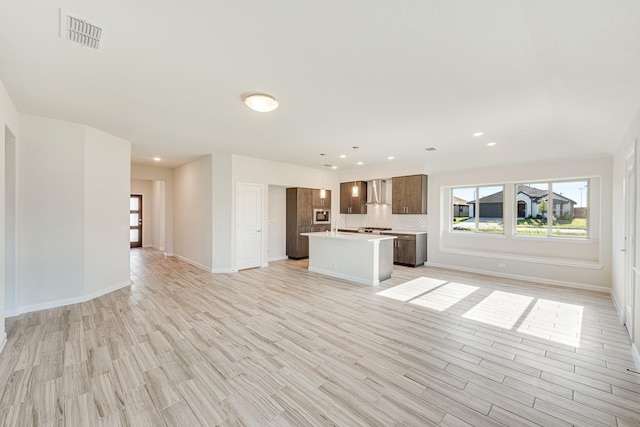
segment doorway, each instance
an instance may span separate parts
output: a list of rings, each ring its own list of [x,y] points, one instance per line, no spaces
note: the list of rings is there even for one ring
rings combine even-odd
[[[263,187],[259,184],[247,184],[237,183],[237,190],[236,211],[237,225],[236,266],[238,270],[258,267],[262,267],[263,240],[262,237],[262,225]]]
[[[130,195],[130,248],[142,247],[143,224],[142,215],[142,195]]]
[[[635,271],[633,270],[635,259],[635,251],[636,205],[636,183],[635,160],[635,147],[627,155],[625,160],[624,203],[625,214],[624,227],[624,249],[624,267],[625,294],[624,311],[624,323],[628,330],[630,336],[633,337],[634,329],[635,281]]]

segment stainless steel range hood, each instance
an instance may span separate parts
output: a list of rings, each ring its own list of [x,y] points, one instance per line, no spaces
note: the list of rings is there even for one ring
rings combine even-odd
[[[380,179],[376,179],[367,182],[367,204],[387,204],[386,199],[386,180]]]

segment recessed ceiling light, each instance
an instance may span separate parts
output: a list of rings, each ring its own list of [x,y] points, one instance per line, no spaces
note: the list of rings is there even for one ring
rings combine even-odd
[[[434,147],[428,147],[430,148],[425,148],[425,151],[436,151],[436,148]]]
[[[255,111],[260,112],[270,112],[276,109],[279,105],[278,101],[270,95],[262,93],[249,93],[243,95],[243,101],[247,106]]]
[[[358,161],[357,164],[357,165],[361,165],[364,163],[362,161]]]
[[[474,137],[478,137],[484,135],[484,132],[477,132],[473,133],[473,135]]]
[[[334,165],[332,165],[331,168],[334,169],[334,170],[338,168],[338,166]]]
[[[159,157],[154,157],[153,160],[157,162],[163,160]]]
[[[341,154],[339,157],[344,159],[344,158],[348,157],[344,154]]]
[[[394,158],[394,156],[388,156],[387,159],[389,160],[393,160]]]
[[[486,145],[491,147],[496,145],[498,143],[494,142],[493,142],[486,143],[488,144]]]

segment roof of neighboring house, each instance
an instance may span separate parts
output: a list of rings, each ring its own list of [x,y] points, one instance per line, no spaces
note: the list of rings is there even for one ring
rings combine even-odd
[[[547,190],[542,190],[526,185],[517,185],[517,193],[521,193],[526,195],[532,199],[532,201],[536,202],[547,197]],[[481,198],[480,197],[479,203],[503,203],[503,190]],[[563,200],[574,204],[578,204],[575,201],[553,191],[553,196],[554,200]],[[468,204],[475,204],[475,200],[468,202]]]
[[[453,199],[453,205],[466,205],[468,202],[465,200],[454,196]]]
[[[528,196],[532,199],[539,199],[543,198],[547,196],[548,190],[544,190],[533,187],[526,185],[517,185],[517,193],[522,193]]]

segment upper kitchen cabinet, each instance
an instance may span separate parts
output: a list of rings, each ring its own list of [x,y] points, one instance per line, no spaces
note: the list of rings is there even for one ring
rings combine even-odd
[[[367,214],[367,209],[366,201],[367,199],[367,186],[365,181],[352,181],[340,184],[340,214]],[[358,187],[358,196],[353,196],[353,189],[354,185]]]
[[[413,175],[411,176],[396,177],[392,178],[392,214],[427,214],[427,175]]]
[[[321,196],[321,189],[312,189],[312,203],[314,208],[329,209],[331,208],[331,190],[325,190],[325,196],[323,199]]]

